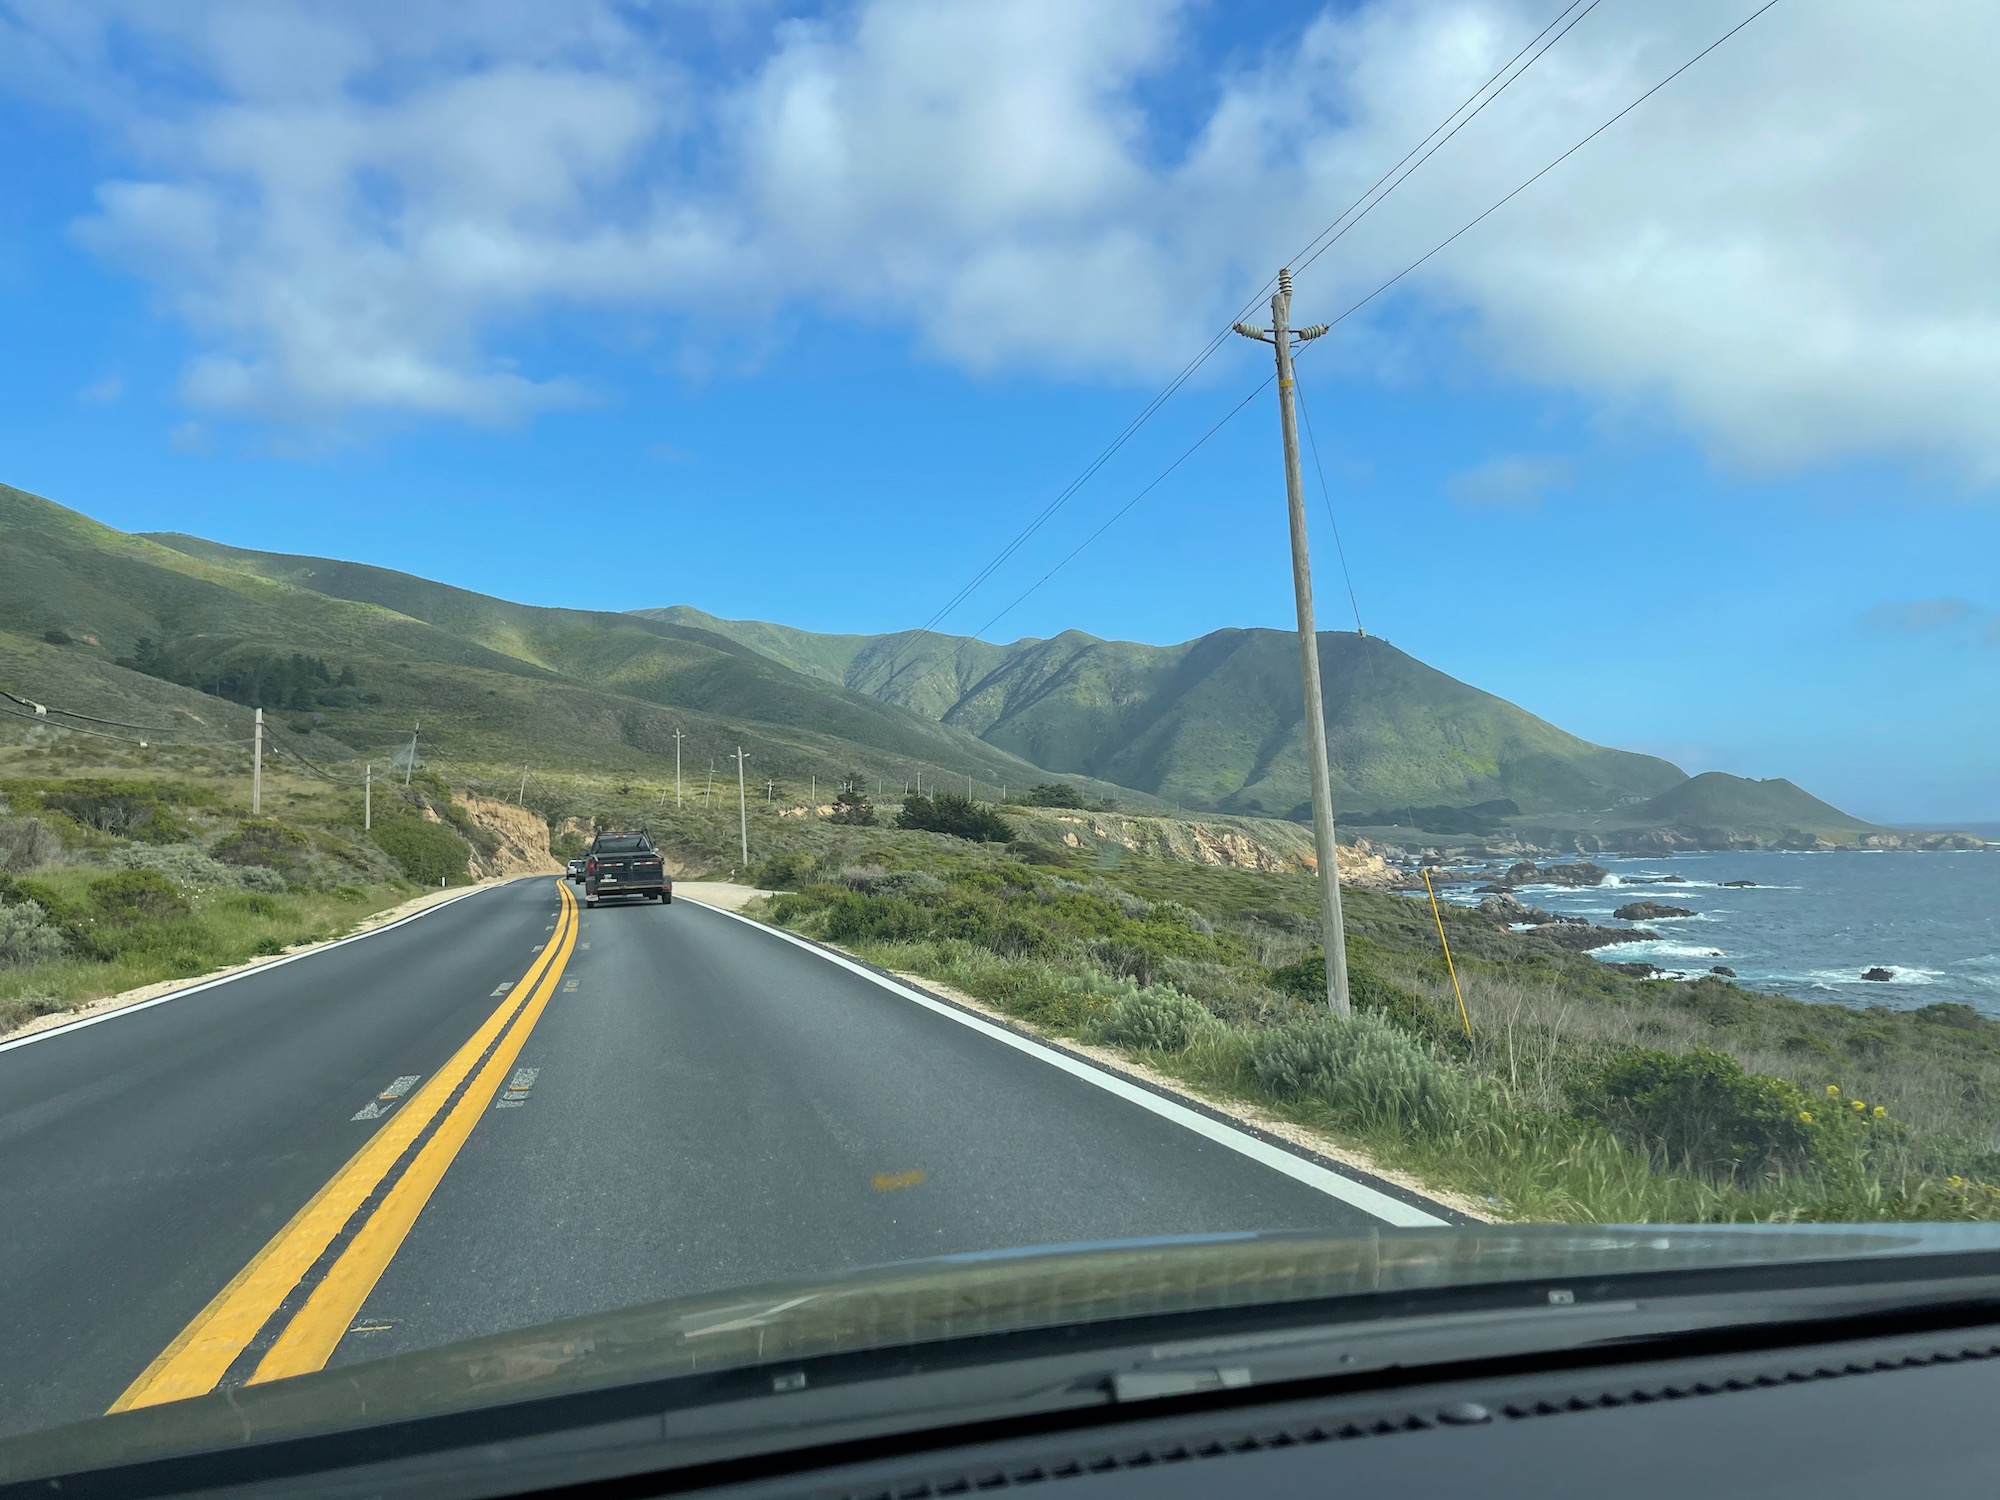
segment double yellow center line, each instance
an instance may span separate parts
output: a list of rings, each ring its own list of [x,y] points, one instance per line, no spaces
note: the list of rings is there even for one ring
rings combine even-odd
[[[577,904],[566,883],[558,884],[562,905],[555,937],[473,1036],[344,1166],[190,1323],[109,1409],[114,1412],[206,1394],[235,1371],[237,1380],[257,1383],[320,1370],[331,1356],[515,1062],[562,975],[578,936]]]

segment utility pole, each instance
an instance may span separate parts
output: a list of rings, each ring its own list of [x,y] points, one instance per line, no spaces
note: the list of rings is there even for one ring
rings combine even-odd
[[[739,781],[739,807],[742,867],[747,876],[749,861],[747,839],[747,805],[744,772],[746,758],[740,745],[734,756],[738,763]]]
[[[1239,323],[1233,326],[1239,335],[1273,344],[1275,355],[1308,754],[1329,1009],[1344,1020],[1351,1015],[1334,821],[1294,400],[1293,339],[1308,341],[1326,334],[1329,325],[1316,325],[1294,331],[1288,324],[1293,287],[1289,268],[1279,270],[1278,289],[1271,299],[1272,325],[1265,331]]]
[[[811,792],[809,805],[812,815],[816,817],[817,801],[817,792],[816,788],[817,782],[816,773],[814,773],[811,782]]]
[[[366,763],[364,769],[364,833],[372,829],[372,763]]]
[[[770,806],[774,798],[775,790],[775,779],[767,780],[767,807]]]
[[[264,737],[264,710],[260,707],[254,710],[252,805],[253,816],[261,816],[261,767]]]
[[[677,727],[673,733],[676,749],[675,797],[677,810],[682,807],[682,779],[681,766],[683,733]]]
[[[414,726],[411,745],[409,749],[409,758],[406,766],[405,787],[409,786],[414,767],[416,756],[416,749],[420,732],[420,721]]]
[[[704,800],[705,809],[712,806],[713,792],[713,783],[715,767],[715,762],[712,757],[708,770],[707,785]]]
[[[524,806],[526,780],[528,779],[528,768],[524,766],[517,798],[517,806]]]

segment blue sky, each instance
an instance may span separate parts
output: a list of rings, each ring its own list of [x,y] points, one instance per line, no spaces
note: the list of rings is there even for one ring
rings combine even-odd
[[[1270,273],[1560,11],[1560,0],[1351,6],[951,5],[885,0],[849,7],[381,6],[96,5],[1,0],[0,477],[120,526],[367,560],[528,602],[622,608],[675,602],[830,631],[922,624],[1075,475]],[[1998,819],[2000,468],[2000,301],[1990,283],[2000,207],[1981,167],[1995,134],[1937,58],[1992,56],[1993,24],[1975,5],[1920,4],[1894,25],[1861,2],[1778,9],[1313,350],[1300,374],[1367,628],[1586,737],[1745,775],[1785,775],[1859,814],[1894,820]],[[1264,377],[1266,350],[1235,339],[943,627],[1005,639],[1069,628],[1154,642],[1291,619],[1274,405],[1267,392],[1054,579],[1007,607]],[[1755,7],[1606,0],[1299,280],[1296,322],[1332,316],[1443,238]],[[1308,455],[1322,625],[1353,624]]]

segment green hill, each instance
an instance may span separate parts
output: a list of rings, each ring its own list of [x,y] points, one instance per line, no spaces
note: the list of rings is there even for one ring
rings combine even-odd
[[[1760,833],[1798,832],[1830,836],[1874,832],[1876,827],[1849,816],[1783,778],[1752,780],[1718,772],[1707,772],[1692,777],[1649,801],[1643,810],[1644,817],[1664,824]]]
[[[0,486],[0,688],[86,712],[146,724],[227,725],[239,735],[249,713],[219,697],[123,667],[144,638],[170,653],[184,682],[215,683],[243,664],[303,654],[354,685],[274,716],[274,724],[322,758],[377,755],[406,738],[419,718],[433,754],[466,762],[658,769],[680,727],[691,771],[745,743],[754,775],[804,778],[855,769],[894,780],[970,775],[995,787],[1038,780],[1039,770],[970,734],[860,693],[802,676],[728,637],[621,614],[525,607],[387,570],[325,560],[248,552],[190,538],[129,536],[25,492]]]
[[[1077,631],[1003,646],[942,635],[824,636],[758,622],[731,622],[682,607],[640,612],[646,617],[724,635],[764,653],[963,729],[1052,771],[1098,777],[1196,807],[1259,815],[1302,816],[1308,799],[1295,637],[1271,630],[1226,630],[1167,647],[1101,640]],[[1324,632],[1320,644],[1336,799],[1339,807],[1462,806],[1509,798],[1525,813],[1608,808],[1652,798],[1686,778],[1664,760],[1589,744],[1503,700],[1442,674],[1378,639]]]

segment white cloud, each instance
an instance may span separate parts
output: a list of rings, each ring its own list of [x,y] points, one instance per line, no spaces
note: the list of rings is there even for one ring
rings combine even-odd
[[[86,403],[97,404],[115,403],[121,399],[126,388],[123,377],[113,373],[88,384],[78,390],[77,399]]]
[[[1548,491],[1570,484],[1575,468],[1569,460],[1556,456],[1518,454],[1495,457],[1449,478],[1445,488],[1454,503],[1465,509],[1527,512],[1537,509]]]
[[[644,11],[605,0],[362,0],[332,8],[290,0],[0,0],[0,85],[84,110],[126,155],[80,238],[149,283],[201,346],[183,381],[191,405],[310,425],[373,409],[498,423],[590,396],[560,370],[521,369],[506,355],[521,321],[573,307],[678,315],[696,344],[756,306],[798,304],[901,324],[961,366],[1152,378],[1177,366],[1265,274],[1412,144],[1548,18],[1531,0],[1389,0],[1329,10],[1258,58],[1222,69],[1195,55],[1175,0],[867,0],[759,33],[737,8]],[[1976,0],[1823,0],[1780,6],[1405,283],[1423,317],[1346,330],[1330,344],[1419,370],[1444,361],[1440,330],[1506,373],[1683,424],[1735,463],[1794,467],[1854,453],[1890,453],[1986,482],[1999,479],[2000,197],[1987,166],[2000,143],[1984,69],[2000,49],[2000,9]],[[1750,0],[1686,0],[1673,6],[1602,6],[1300,282],[1300,312],[1321,317],[1371,289],[1677,66],[1750,9]]]

